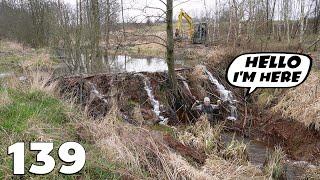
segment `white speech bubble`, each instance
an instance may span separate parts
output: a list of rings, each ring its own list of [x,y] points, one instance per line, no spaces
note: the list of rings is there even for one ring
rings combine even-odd
[[[229,66],[227,70],[227,79],[228,83],[234,86],[238,87],[249,88],[247,95],[251,94],[257,88],[285,88],[294,87],[299,85],[304,82],[308,75],[311,69],[312,64],[312,60],[308,55],[292,53],[249,53],[247,54],[243,54],[235,58]]]

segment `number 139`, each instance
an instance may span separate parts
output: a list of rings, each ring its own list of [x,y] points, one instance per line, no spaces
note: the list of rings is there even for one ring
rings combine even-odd
[[[62,144],[59,148],[58,153],[59,157],[63,162],[68,163],[74,163],[71,165],[61,165],[59,172],[63,174],[74,174],[80,171],[84,167],[85,163],[85,151],[83,147],[79,144],[75,142],[69,142]],[[52,172],[55,166],[55,160],[49,154],[53,149],[53,143],[30,143],[30,151],[39,151],[36,158],[36,162],[42,162],[44,165],[36,165],[32,164],[29,170],[30,173],[41,175],[44,175]],[[8,155],[13,154],[13,171],[14,175],[25,175],[25,168],[24,170],[25,163],[25,143],[17,143],[8,147]],[[72,155],[68,152],[73,150]]]

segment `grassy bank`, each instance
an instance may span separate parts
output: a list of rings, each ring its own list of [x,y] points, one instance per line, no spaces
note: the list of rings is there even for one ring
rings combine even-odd
[[[53,142],[55,148],[51,154],[57,162],[55,170],[48,175],[36,177],[27,173],[26,178],[65,179],[76,179],[83,176],[86,179],[97,179],[116,178],[119,176],[113,171],[114,165],[113,163],[103,159],[103,154],[93,144],[79,140],[77,133],[77,128],[78,122],[84,118],[84,115],[79,112],[77,108],[57,98],[49,90],[31,88],[31,89],[24,88],[20,89],[16,87],[14,88],[2,88],[0,90],[1,99],[0,112],[0,138],[2,139],[0,145],[0,179],[10,179],[13,173],[11,168],[12,166],[12,157],[7,155],[7,147],[17,142],[24,142],[28,145],[28,142]],[[88,156],[86,165],[81,173],[71,176],[64,176],[58,175],[58,169],[62,164],[57,155],[58,148],[62,143],[72,141],[81,143],[85,148]],[[26,168],[30,167],[32,163],[35,163],[35,154],[26,151]],[[30,148],[27,145],[26,150]]]
[[[27,47],[23,47],[19,44],[6,41],[1,41],[0,46],[0,73],[4,73],[11,72],[8,76],[0,79],[0,175],[0,179],[13,179],[13,169],[12,171],[13,161],[12,156],[7,155],[7,148],[11,145],[18,142],[25,142],[26,146],[25,163],[25,170],[27,173],[30,167],[36,160],[36,154],[29,151],[29,142],[54,142],[54,150],[50,153],[56,161],[56,165],[53,172],[44,176],[35,176],[28,173],[23,177],[27,179],[77,179],[80,177],[86,179],[118,179],[119,175],[115,170],[116,165],[104,158],[103,153],[91,143],[79,140],[79,135],[77,134],[78,122],[87,118],[78,108],[71,103],[63,101],[55,95],[53,86],[44,87],[44,84],[48,78],[48,74],[39,70],[52,68],[53,63],[49,55],[46,50],[33,50]],[[69,141],[73,141],[78,142],[83,145],[86,150],[88,157],[84,169],[78,174],[70,176],[63,176],[58,173],[59,169],[63,163],[57,156],[58,147],[62,144]],[[21,81],[20,76],[28,78]]]

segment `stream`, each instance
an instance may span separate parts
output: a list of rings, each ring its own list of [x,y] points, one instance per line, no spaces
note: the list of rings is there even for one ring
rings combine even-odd
[[[137,75],[143,77],[144,81],[145,89],[153,107],[153,112],[156,114],[157,118],[161,121],[158,123],[165,125],[168,123],[168,118],[166,118],[160,115],[161,111],[160,110],[160,104],[158,100],[156,100],[154,95],[153,92],[150,81],[149,80],[147,77],[140,73],[139,73],[135,75]]]
[[[244,142],[247,146],[247,150],[249,158],[249,162],[258,167],[262,170],[264,164],[267,159],[268,155],[274,151],[270,148],[266,146],[262,143],[257,141],[253,141],[248,138],[244,138],[240,136],[233,133],[228,133],[226,132],[221,134],[221,138],[224,143],[225,146],[229,144],[233,140],[238,140],[236,141]],[[287,160],[286,158],[284,167],[285,171],[286,178],[289,180],[296,180],[303,179],[303,176],[308,168],[311,168],[315,166],[313,164],[303,161],[296,161],[288,159]]]
[[[227,102],[229,107],[230,113],[230,114],[227,118],[228,120],[232,120],[233,121],[237,120],[237,109],[235,105],[236,100],[234,98],[231,91],[227,90],[212,74],[206,67],[203,67],[206,74],[207,74],[210,81],[213,84],[217,87],[217,89],[220,94],[220,98],[223,102]]]

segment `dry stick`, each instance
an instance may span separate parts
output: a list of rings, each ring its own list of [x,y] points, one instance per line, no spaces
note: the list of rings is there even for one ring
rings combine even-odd
[[[207,93],[219,99],[220,100],[222,100],[220,97],[208,91],[206,91]]]
[[[320,35],[317,40],[308,47],[307,49],[309,49],[314,46],[319,42],[320,42]]]
[[[247,121],[247,105],[246,96],[245,99],[245,113],[243,125],[243,127],[244,129]]]

